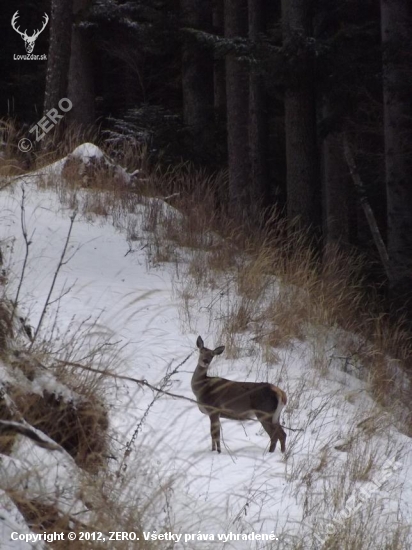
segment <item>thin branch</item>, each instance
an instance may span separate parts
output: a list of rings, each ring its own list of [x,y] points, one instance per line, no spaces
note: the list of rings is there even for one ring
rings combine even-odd
[[[155,403],[160,397],[160,392],[164,392],[163,388],[165,388],[169,385],[170,379],[173,375],[177,373],[179,368],[190,358],[193,353],[193,350],[186,358],[171,371],[168,370],[173,362],[170,362],[166,370],[166,374],[163,378],[161,382],[161,387],[157,393],[154,396],[152,400],[147,407],[142,417],[139,421],[129,441],[127,442],[125,451],[120,465],[117,474],[118,478],[121,472],[127,468],[125,464],[128,457],[131,453],[133,445],[152,407]]]
[[[161,393],[170,397],[187,401],[197,406],[198,402],[194,399],[162,389],[152,385],[144,379],[138,379],[123,375],[116,374],[109,372],[104,372],[100,370],[74,362],[59,360],[57,358],[57,362],[76,368],[79,368],[105,376],[111,377],[116,379],[123,380],[135,383],[139,385],[147,387],[156,392]],[[304,431],[302,428],[294,429],[287,426],[281,425],[284,428],[294,432],[300,431]],[[173,373],[189,359],[192,354],[190,354],[187,358],[174,369]],[[223,412],[221,408],[211,406],[207,406],[208,409]],[[249,417],[244,419],[245,420],[255,422],[259,422],[254,418]]]
[[[59,273],[61,268],[65,264],[64,260],[70,238],[76,215],[75,211],[70,218],[70,224],[66,239],[61,256],[53,277],[52,283],[41,314],[40,319],[33,337],[33,340],[29,349],[32,347],[36,339],[38,333],[41,327],[45,315],[48,308],[50,304],[50,299]]]
[[[62,300],[65,296],[69,294],[76,284],[77,282],[77,278],[72,285],[68,288],[66,290],[63,290],[62,294],[59,295],[58,298],[55,299],[49,302],[49,306],[53,305],[53,304]],[[64,289],[64,287],[62,288]]]
[[[15,298],[13,305],[11,316],[11,324],[14,320],[15,311],[17,307],[21,289],[24,279],[29,253],[29,247],[32,241],[28,237],[25,216],[25,189],[23,183],[22,188],[21,213],[20,219],[21,221],[21,227],[23,236],[25,243],[25,255],[18,285]],[[32,235],[34,235],[34,231]]]

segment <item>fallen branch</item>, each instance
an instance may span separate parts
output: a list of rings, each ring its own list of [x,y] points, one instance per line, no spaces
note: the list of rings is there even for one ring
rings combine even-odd
[[[393,281],[393,275],[389,257],[372,209],[367,198],[366,191],[357,168],[346,134],[343,137],[343,145],[346,161],[356,189],[362,207],[364,212],[382,263],[389,281]]]
[[[41,447],[49,450],[63,452],[60,446],[49,442],[43,439],[31,428],[25,425],[21,424],[17,422],[10,421],[0,420],[0,435],[11,433],[17,433],[29,438],[34,441],[37,445]]]
[[[132,377],[101,371],[92,367],[73,362],[61,360],[56,360],[60,363],[77,368],[83,369],[92,372],[117,379],[123,380],[135,383],[139,385],[147,387],[156,392],[189,402],[198,406],[198,402],[194,399],[162,389],[152,385],[144,379],[137,379]],[[294,429],[287,426],[281,425],[284,428],[294,432],[301,431],[305,431],[302,429]],[[222,409],[216,407],[208,406],[209,409],[222,411]],[[191,353],[179,366],[183,365],[189,358],[193,354]],[[258,421],[254,418],[246,418],[243,420],[252,421]]]

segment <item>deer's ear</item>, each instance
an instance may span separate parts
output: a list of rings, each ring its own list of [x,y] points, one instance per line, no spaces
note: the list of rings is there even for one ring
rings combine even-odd
[[[216,348],[215,348],[213,353],[215,354],[213,355],[218,355],[222,354],[225,348],[225,346],[220,346]]]
[[[204,347],[204,343],[201,337],[202,336],[198,336],[196,343],[196,344],[199,349],[203,349]]]

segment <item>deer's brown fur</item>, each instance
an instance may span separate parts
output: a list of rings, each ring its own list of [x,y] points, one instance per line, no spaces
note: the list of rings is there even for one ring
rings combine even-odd
[[[212,350],[205,347],[200,335],[197,340],[197,346],[199,350],[199,358],[197,366],[193,374],[191,385],[197,400],[200,411],[209,416],[211,424],[212,450],[221,453],[220,440],[220,433],[221,429],[220,418],[227,418],[240,421],[257,418],[270,438],[269,452],[274,452],[278,439],[281,445],[281,451],[285,453],[286,434],[280,424],[280,414],[287,401],[286,393],[276,386],[269,383],[238,382],[218,377],[208,377],[207,372],[213,358],[224,351],[224,346],[220,346]]]

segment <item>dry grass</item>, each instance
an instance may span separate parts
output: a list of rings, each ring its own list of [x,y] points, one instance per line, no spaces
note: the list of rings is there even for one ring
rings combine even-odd
[[[93,323],[85,322],[73,332],[69,326],[66,334],[60,335],[56,342],[53,334],[55,326],[46,336],[46,340],[39,339],[26,345],[27,338],[17,317],[13,327],[11,322],[12,308],[9,302],[4,299],[4,318],[0,326],[6,327],[4,334],[5,344],[2,351],[3,359],[13,372],[12,380],[4,381],[0,387],[0,418],[4,420],[24,421],[42,431],[69,453],[80,467],[90,472],[98,472],[106,463],[109,452],[108,437],[109,422],[105,402],[105,374],[117,359],[117,348],[98,334],[97,321]],[[2,451],[8,453],[12,450],[14,435],[2,435],[1,442]],[[86,370],[90,366],[101,369],[101,374]],[[80,358],[85,369],[79,370],[75,362]]]
[[[107,412],[102,404],[97,398],[91,399],[80,398],[78,403],[64,399],[63,396],[44,390],[42,395],[21,392],[21,388],[12,387],[9,392],[21,415],[29,424],[45,433],[68,452],[79,466],[91,472],[96,472],[106,463],[105,454],[107,457],[107,431],[109,426]]]
[[[95,473],[106,464],[107,456],[109,451],[108,438],[109,421],[104,401],[104,391],[102,385],[102,375],[74,373],[63,362],[59,362],[59,369],[54,369],[44,365],[50,363],[46,353],[41,354],[23,352],[19,353],[15,350],[7,360],[14,370],[15,382],[3,385],[1,403],[1,419],[24,421],[46,434],[69,453],[80,467]],[[11,450],[9,442],[4,440],[2,444]],[[42,357],[40,362],[37,357]]]
[[[62,513],[57,504],[53,504],[44,502],[40,499],[28,499],[24,492],[15,490],[8,490],[6,493],[16,506],[16,507],[25,519],[28,525],[30,525],[33,532],[38,533],[64,533],[66,538],[68,533],[72,530],[69,524],[71,520],[70,515]],[[67,540],[65,541],[55,541],[51,546],[57,549],[67,548]],[[82,545],[78,548],[91,548],[91,546]]]
[[[114,487],[109,484],[102,485],[100,481],[95,479],[91,486],[90,481],[84,481],[83,496],[88,498],[85,508],[89,510],[89,514],[92,519],[92,523],[88,524],[81,521],[73,514],[60,510],[57,497],[53,503],[49,498],[45,499],[39,498],[28,498],[24,491],[12,489],[5,491],[30,526],[32,532],[44,534],[63,533],[65,539],[60,541],[48,542],[49,547],[58,550],[67,548],[69,531],[76,533],[76,540],[70,542],[70,547],[76,550],[93,550],[97,548],[107,548],[108,544],[115,550],[153,550],[162,548],[161,544],[153,541],[145,541],[143,536],[142,517],[139,512],[140,507],[136,502],[133,506],[131,502],[126,505],[121,505],[117,496],[118,487]],[[109,540],[112,532],[120,531],[130,534],[130,540]],[[90,533],[90,539],[86,540],[85,534]],[[93,531],[96,535],[93,540]]]
[[[8,300],[4,299],[0,299],[0,356],[7,351],[9,342],[13,337],[12,314],[12,308],[11,304]]]
[[[0,428],[0,455],[3,454],[9,455],[12,450],[16,437],[16,433],[2,431]],[[6,401],[5,396],[5,392],[4,388],[0,388],[0,420],[13,420],[13,415]]]
[[[18,128],[14,120],[12,119],[4,118],[0,120],[0,176],[8,177],[11,176],[17,176],[27,171],[32,161],[32,156],[28,153],[24,153],[19,150],[18,147],[19,140],[25,137],[24,133],[25,132]]]

